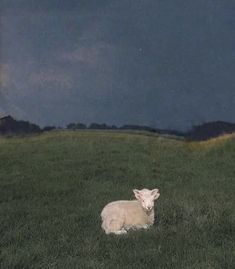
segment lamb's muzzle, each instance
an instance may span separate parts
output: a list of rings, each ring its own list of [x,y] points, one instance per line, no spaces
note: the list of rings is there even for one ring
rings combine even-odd
[[[146,229],[153,225],[154,221],[154,201],[159,198],[160,194],[158,189],[149,190],[145,189],[140,190],[134,189],[133,191],[137,200],[127,201],[124,200],[112,202],[106,205],[103,209],[101,213],[102,221],[102,227],[106,234],[114,233],[115,234],[122,234],[126,233],[130,229],[142,229],[140,228]]]

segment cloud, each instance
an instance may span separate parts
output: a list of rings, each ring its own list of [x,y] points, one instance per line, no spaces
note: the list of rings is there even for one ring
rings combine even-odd
[[[70,52],[65,52],[60,55],[60,61],[64,62],[75,63],[79,63],[91,65],[96,65],[102,62],[102,63],[108,60],[110,60],[110,56],[112,56],[115,52],[115,47],[107,43],[97,41],[95,44],[80,46],[76,49]]]
[[[95,9],[100,7],[101,8],[108,4],[110,0],[88,0],[90,1],[84,0],[78,0],[80,1],[75,0],[63,1],[53,0],[47,1],[49,0],[39,0],[41,1],[35,0],[16,0],[18,1],[12,0],[1,0],[1,5],[3,9],[8,10],[6,9],[19,10],[26,10],[31,12],[46,11],[46,12],[51,11],[61,10],[66,11],[72,11],[75,9]]]
[[[52,70],[45,70],[38,73],[34,73],[30,75],[29,81],[32,86],[47,86],[59,87],[65,89],[71,88],[73,84],[73,80],[72,77],[67,74],[63,72]]]
[[[233,74],[234,66],[232,7],[225,1],[191,1],[186,5],[174,4],[170,1],[151,1],[71,0],[67,1],[49,0],[2,0],[4,9],[2,23],[3,31],[1,60],[12,64],[1,67],[0,84],[3,94],[0,93],[0,107],[14,112],[13,104],[25,111],[28,117],[46,123],[49,119],[61,122],[66,122],[81,116],[81,121],[104,121],[122,124],[126,122],[152,124],[161,127],[185,127],[193,119],[203,120],[202,116],[213,117],[229,117],[234,120],[234,104],[233,91],[235,83]]]
[[[2,64],[4,63],[0,64],[0,89],[2,90],[7,88],[7,87],[10,83],[10,75],[11,71],[10,69],[10,65],[6,64]]]

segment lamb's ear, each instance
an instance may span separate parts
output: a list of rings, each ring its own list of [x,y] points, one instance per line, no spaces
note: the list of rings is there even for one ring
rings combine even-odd
[[[141,192],[139,190],[135,189],[133,191],[137,200],[140,200],[141,198]]]
[[[158,199],[160,195],[159,190],[160,189],[153,189],[151,192],[152,197],[153,195],[154,200]]]

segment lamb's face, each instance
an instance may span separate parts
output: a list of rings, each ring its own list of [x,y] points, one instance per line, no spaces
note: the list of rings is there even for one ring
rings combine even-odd
[[[149,189],[135,190],[137,189],[133,190],[133,191],[137,200],[139,200],[143,208],[147,211],[151,211],[153,209],[154,205],[154,201],[159,198],[160,194],[158,189],[148,190]]]

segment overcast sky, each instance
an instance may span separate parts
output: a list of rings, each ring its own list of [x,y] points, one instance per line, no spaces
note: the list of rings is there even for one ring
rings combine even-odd
[[[139,124],[183,130],[200,123],[209,121],[220,120],[235,122],[235,0],[83,0],[1,0],[0,15],[0,115],[10,114],[19,119],[29,120],[42,126],[51,124],[64,126],[71,122],[122,124]]]

